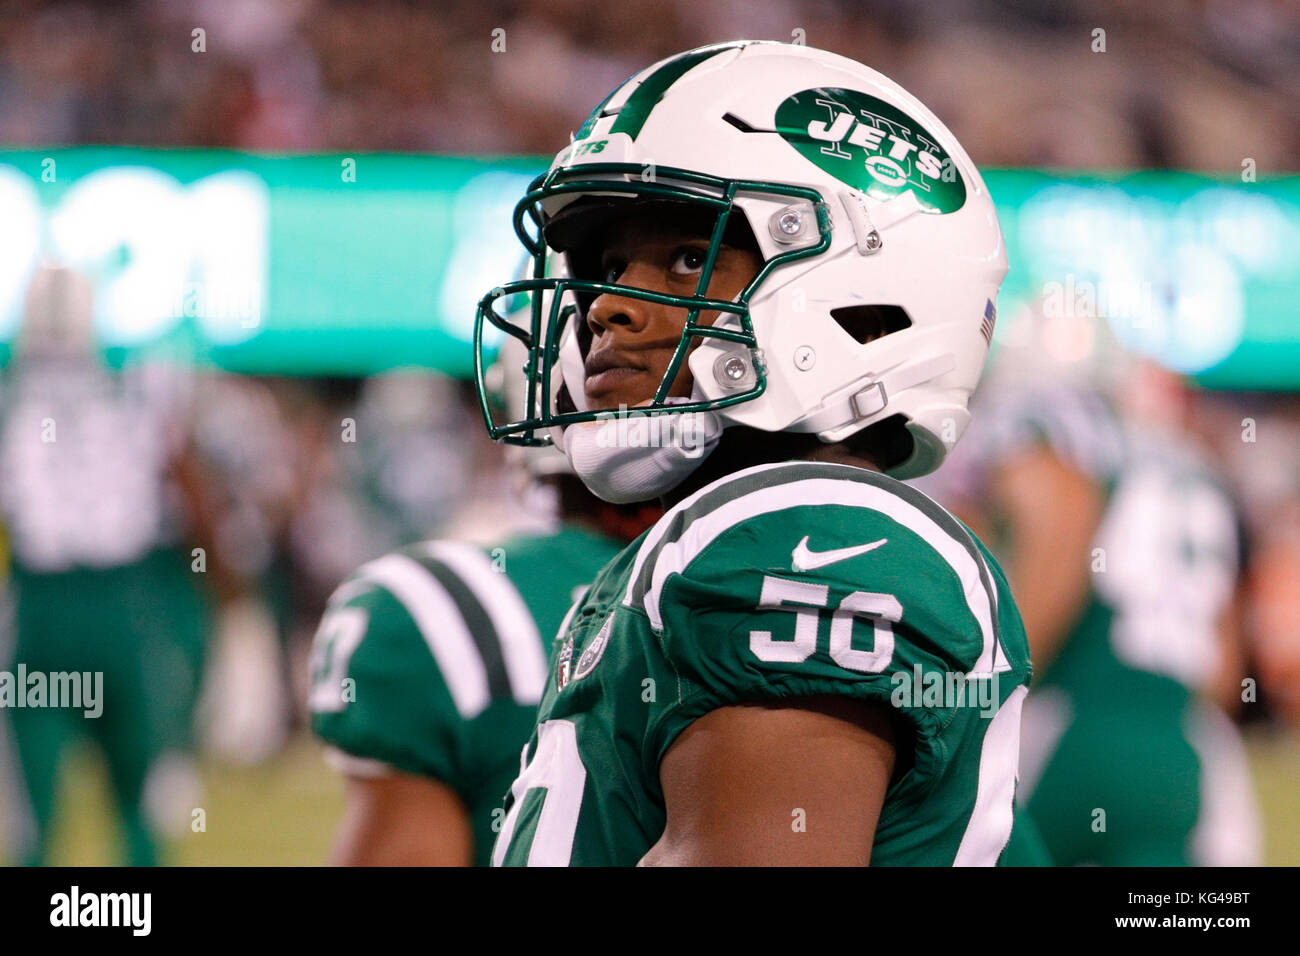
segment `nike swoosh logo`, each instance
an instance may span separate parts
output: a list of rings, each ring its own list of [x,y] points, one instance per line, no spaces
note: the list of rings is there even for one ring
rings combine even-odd
[[[862,545],[819,552],[813,552],[807,546],[810,537],[805,536],[792,552],[792,567],[794,571],[809,571],[858,556],[873,550],[887,543],[887,538]]]

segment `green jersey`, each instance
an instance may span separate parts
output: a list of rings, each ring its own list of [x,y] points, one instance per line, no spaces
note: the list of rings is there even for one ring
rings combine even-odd
[[[1254,861],[1254,810],[1245,758],[1233,727],[1214,708],[1199,701],[1198,693],[1221,665],[1216,623],[1231,601],[1240,558],[1239,523],[1233,501],[1206,464],[1183,439],[1151,429],[1126,428],[1096,393],[1057,384],[987,393],[968,434],[937,478],[963,499],[979,501],[992,470],[1030,448],[1043,447],[1093,480],[1105,499],[1101,519],[1088,553],[1073,558],[1088,563],[1091,585],[1053,663],[1044,669],[1025,705],[1021,797],[1057,865],[1083,864],[1165,866],[1199,863],[1243,865]]]
[[[843,465],[794,461],[747,469],[714,483],[678,504],[604,570],[568,620],[519,777],[515,780],[493,856],[494,865],[634,865],[661,836],[666,819],[658,766],[678,735],[694,720],[721,706],[832,693],[896,708],[908,725],[879,820],[872,852],[872,864],[996,864],[1011,831],[1021,707],[1031,670],[1022,625],[1001,571],[965,527],[923,494],[883,475]]]
[[[362,565],[331,597],[313,644],[310,706],[313,730],[329,747],[330,760],[344,772],[360,776],[400,772],[437,779],[458,793],[469,811],[476,844],[476,862],[485,865],[501,815],[501,800],[518,768],[519,752],[532,728],[546,677],[548,648],[568,608],[618,548],[618,544],[571,524],[552,534],[516,538],[490,550],[448,541],[416,544]]]

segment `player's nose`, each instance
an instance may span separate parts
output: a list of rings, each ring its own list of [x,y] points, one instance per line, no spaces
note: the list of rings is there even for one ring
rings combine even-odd
[[[663,307],[646,300],[608,292],[599,295],[592,303],[587,313],[587,322],[593,334],[597,336],[616,327],[635,333],[643,331],[653,319],[654,310]],[[655,270],[645,264],[635,262],[628,265],[616,278],[618,284],[658,292],[666,291],[655,284]]]

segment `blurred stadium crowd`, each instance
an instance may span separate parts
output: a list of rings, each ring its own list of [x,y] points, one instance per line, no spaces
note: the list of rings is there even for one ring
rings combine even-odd
[[[140,0],[126,4],[14,0],[0,9],[0,127],[10,145],[80,143],[224,147],[254,150],[352,150],[551,154],[564,133],[579,126],[595,92],[610,89],[644,65],[680,50],[736,35],[805,42],[854,57],[893,77],[933,107],[981,165],[1117,168],[1145,167],[1229,171],[1239,168],[1241,142],[1249,142],[1261,171],[1289,168],[1300,143],[1295,55],[1300,35],[1300,8],[1267,0],[1144,3],[1010,0],[944,0],[919,10],[904,0],[763,0],[759,2],[668,0],[613,5],[597,0],[442,0],[436,3],[226,0]],[[205,29],[205,53],[196,57],[189,40],[193,29]]]
[[[593,0],[445,0],[438,2],[143,0],[123,5],[15,0],[0,8],[0,132],[7,145],[109,144],[221,147],[259,151],[361,150],[550,155],[581,122],[594,97],[661,56],[735,35],[787,40],[799,29],[807,42],[852,56],[899,80],[943,117],[979,165],[1091,169],[1170,168],[1235,174],[1247,141],[1261,173],[1293,168],[1300,144],[1299,6],[1264,2],[1052,3],[946,0],[917,7],[902,1],[606,3]],[[89,547],[81,530],[110,508],[157,513],[152,535],[129,554],[94,556],[92,565],[144,566],[160,579],[183,572],[197,546],[207,557],[203,593],[178,595],[174,612],[191,623],[159,625],[194,637],[158,679],[185,686],[159,745],[190,753],[189,712],[198,706],[201,670],[209,674],[203,742],[231,761],[268,760],[301,728],[308,644],[330,590],[355,566],[407,542],[433,536],[492,538],[529,517],[483,429],[467,383],[404,370],[364,380],[237,376],[209,370],[169,369],[143,386],[157,415],[127,427],[149,452],[103,448],[57,479],[95,492],[71,497],[63,516],[78,549]],[[1260,675],[1259,706],[1233,708],[1238,719],[1300,724],[1300,403],[1291,395],[1210,394],[1157,375],[1133,415],[1159,417],[1222,470],[1246,523],[1239,673]],[[4,377],[5,420],[59,367],[105,400],[67,411],[70,431],[78,415],[130,414],[133,388],[115,385],[123,376],[89,365],[86,321],[66,311],[75,277],[59,274],[32,288],[22,337]],[[64,574],[70,562],[21,550],[55,531],[22,525],[53,478],[12,433],[0,433],[0,498],[9,560],[37,573]],[[1074,69],[1091,57],[1095,27],[1104,27],[1107,50],[1130,48],[1107,69]],[[191,52],[191,30],[205,28],[205,54]],[[169,785],[187,794],[183,757]],[[1252,419],[1258,440],[1242,441],[1243,419]],[[496,29],[503,29],[504,54],[491,49]]]

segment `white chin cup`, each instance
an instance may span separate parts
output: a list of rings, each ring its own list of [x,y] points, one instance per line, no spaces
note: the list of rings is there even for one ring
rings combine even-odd
[[[576,474],[593,494],[609,503],[622,504],[652,499],[669,492],[695,471],[718,444],[724,427],[716,414],[707,411],[649,416],[632,409],[621,417],[567,426],[564,431],[564,450]]]

